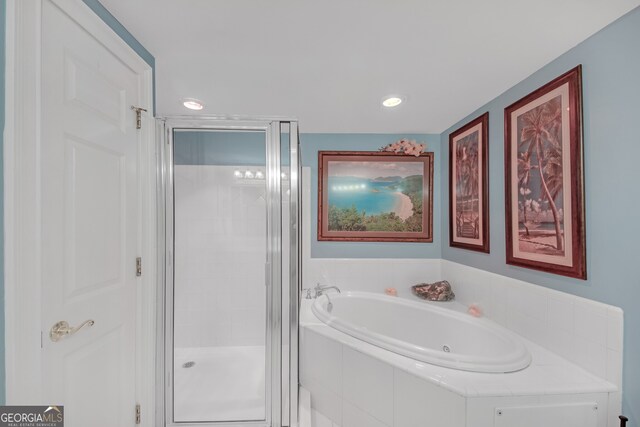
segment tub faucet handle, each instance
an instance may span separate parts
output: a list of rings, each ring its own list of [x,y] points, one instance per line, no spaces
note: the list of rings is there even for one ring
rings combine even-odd
[[[304,288],[301,290],[305,291],[305,299],[316,299],[322,295],[326,295],[326,291],[331,290],[335,290],[339,293],[342,291],[336,286],[324,286],[317,282],[315,288]]]
[[[341,290],[336,286],[324,286],[319,283],[317,283],[316,288],[315,286],[314,290],[316,294],[316,298],[324,294],[326,294],[326,292],[330,290],[334,290],[338,292],[339,293],[341,293]]]

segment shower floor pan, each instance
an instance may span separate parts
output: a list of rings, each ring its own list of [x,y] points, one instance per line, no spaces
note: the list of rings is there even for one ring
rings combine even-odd
[[[174,370],[174,421],[181,422],[230,421],[260,420],[265,418],[265,346],[237,346],[229,347],[180,348],[175,349]]]

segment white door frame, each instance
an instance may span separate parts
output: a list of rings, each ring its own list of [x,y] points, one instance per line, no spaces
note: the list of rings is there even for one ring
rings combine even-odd
[[[51,404],[43,401],[42,391],[41,306],[41,239],[39,199],[40,195],[39,171],[41,135],[41,51],[42,5],[44,1],[51,1],[91,34],[139,75],[141,80],[141,106],[150,111],[153,103],[152,68],[87,6],[80,0],[7,0],[6,21],[6,121],[4,139],[4,156],[5,308],[6,396],[7,404]],[[136,398],[142,409],[142,426],[154,426],[154,408],[157,264],[156,241],[156,165],[155,127],[151,113],[145,113],[139,136],[139,151],[141,178],[140,198],[141,242],[144,272],[137,290],[136,337]]]

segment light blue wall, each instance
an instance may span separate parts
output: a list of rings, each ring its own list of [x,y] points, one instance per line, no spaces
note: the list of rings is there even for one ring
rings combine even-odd
[[[155,58],[112,14],[97,0],[82,0],[88,6],[111,28],[146,62],[152,67],[155,67]]]
[[[457,123],[441,135],[442,155],[442,236],[448,235],[448,134],[467,121],[486,111],[490,112],[489,149],[491,255],[449,248],[448,237],[442,248],[443,258],[562,291],[621,307],[625,310],[624,365],[624,412],[630,417],[632,426],[638,426],[640,421],[640,310],[637,305],[640,300],[640,165],[640,134],[638,127],[640,115],[640,7],[561,56],[517,85]],[[583,86],[587,256],[588,281],[583,281],[505,265],[504,149],[503,118],[505,107],[578,64],[583,64]]]
[[[440,258],[440,212],[438,207],[440,203],[440,135],[380,134],[300,134],[301,143],[302,165],[311,167],[311,206],[312,212],[311,231],[311,256],[321,258],[331,257],[344,258]],[[316,236],[317,198],[317,174],[318,150],[351,150],[364,151],[375,150],[401,138],[408,138],[427,142],[429,151],[435,151],[434,168],[434,243],[372,243],[350,242],[318,242]],[[174,138],[174,164],[193,165],[265,165],[265,136],[258,132],[177,132]],[[283,144],[282,159],[288,158],[288,144]]]
[[[411,134],[304,134],[300,138],[301,144],[302,166],[311,166],[311,257],[318,258],[440,258],[441,254],[440,213],[438,207],[440,203],[440,168],[441,162],[440,135]],[[427,143],[427,151],[434,151],[434,243],[356,242],[317,242],[317,202],[318,180],[318,151],[335,150],[374,151],[401,138],[407,138]]]
[[[105,22],[130,46],[153,68],[155,82],[155,59],[100,3],[98,0],[82,0]],[[4,324],[4,280],[3,262],[4,258],[3,231],[3,175],[2,150],[0,150],[0,304],[0,360],[4,361],[5,357]],[[6,21],[5,16],[6,4],[6,0],[0,0],[0,130],[0,147],[3,147],[3,137],[5,117],[5,44]],[[5,371],[3,362],[0,372],[0,404],[4,404],[6,399],[5,390]],[[154,97],[154,110],[155,108],[155,95]]]
[[[180,165],[266,165],[266,159],[265,132],[241,132],[175,131],[174,136],[174,164]]]
[[[266,133],[261,131],[234,131],[230,132],[208,131],[178,131],[174,131],[174,164],[179,165],[205,165],[266,166]],[[283,134],[281,138],[281,166],[289,166],[289,134]]]

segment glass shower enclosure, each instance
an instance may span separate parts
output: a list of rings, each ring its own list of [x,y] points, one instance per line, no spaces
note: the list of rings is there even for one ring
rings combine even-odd
[[[159,322],[164,325],[158,351],[159,363],[157,379],[162,386],[157,416],[168,426],[237,426],[276,427],[297,425],[298,391],[298,313],[300,277],[299,234],[299,142],[297,121],[276,119],[245,120],[214,117],[181,117],[158,120],[159,153],[162,165],[158,177],[162,184],[161,231],[165,248],[161,261],[164,290],[161,294]]]

